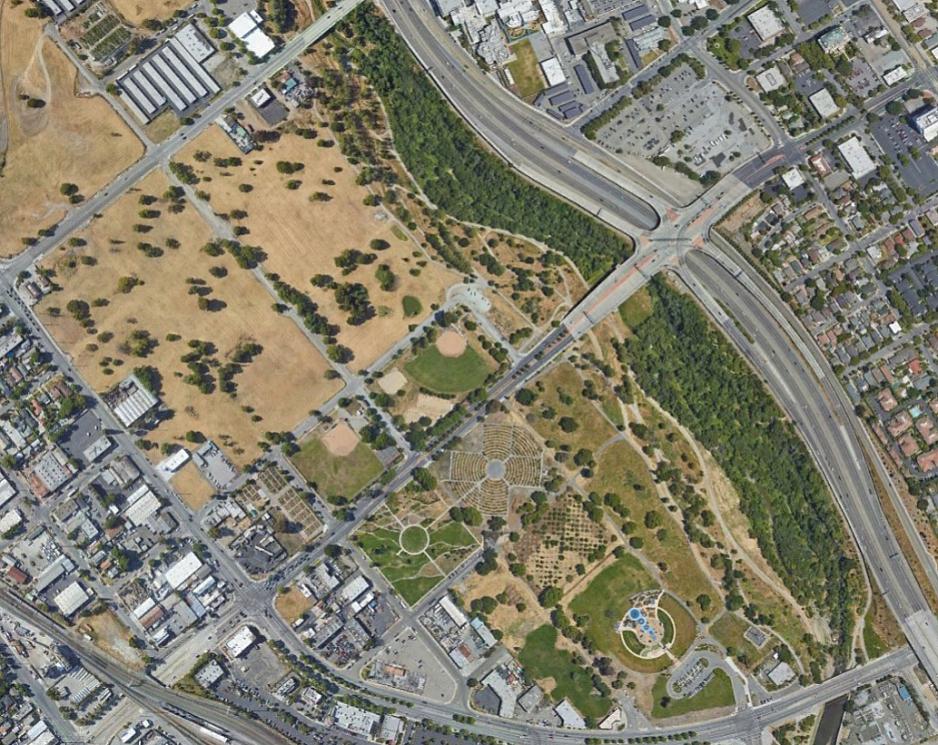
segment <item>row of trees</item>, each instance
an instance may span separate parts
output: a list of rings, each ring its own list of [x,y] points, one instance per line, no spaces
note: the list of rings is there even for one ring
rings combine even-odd
[[[826,487],[807,450],[765,388],[732,346],[713,329],[693,301],[672,289],[658,277],[650,285],[654,307],[652,314],[634,329],[634,335],[627,342],[628,359],[641,387],[694,433],[695,437],[712,452],[740,494],[742,510],[749,519],[761,551],[799,601],[817,607],[828,616],[838,642],[836,653],[841,663],[848,662],[859,583],[857,563],[845,554],[846,537],[841,519]]]
[[[548,244],[567,254],[587,278],[599,276],[630,255],[631,244],[584,213],[523,180],[498,158],[484,149],[427,78],[388,21],[378,16],[370,6],[362,6],[353,14],[347,27],[357,38],[352,50],[354,59],[383,100],[394,135],[395,149],[430,200],[459,220],[478,223],[525,235]]]

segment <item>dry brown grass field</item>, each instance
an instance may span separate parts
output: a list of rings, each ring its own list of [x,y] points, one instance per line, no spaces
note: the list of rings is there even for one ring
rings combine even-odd
[[[353,350],[355,369],[366,366],[408,332],[409,325],[424,320],[432,311],[431,304],[443,302],[446,288],[460,279],[457,275],[426,259],[412,240],[396,237],[391,218],[382,209],[363,205],[369,190],[356,184],[356,174],[337,147],[321,147],[297,134],[285,133],[278,142],[265,144],[263,150],[243,157],[223,132],[213,126],[188,146],[178,158],[192,166],[200,177],[209,177],[197,186],[211,194],[211,209],[220,214],[244,209],[248,216],[231,222],[250,229],[243,242],[260,246],[268,255],[263,270],[278,274],[282,280],[310,295],[330,321],[340,326],[338,341]],[[338,282],[359,282],[366,287],[377,315],[359,326],[346,324],[347,313],[338,308],[332,291],[311,286],[310,279],[317,274],[328,274]],[[376,260],[344,276],[333,260],[346,249],[376,253]],[[386,264],[397,279],[391,291],[382,290],[374,273],[381,264]],[[423,309],[418,316],[405,317],[402,302],[407,295],[418,298]],[[303,163],[302,170],[288,176],[279,172],[277,162]],[[214,158],[242,157],[242,165],[228,168],[215,166]],[[373,251],[369,247],[373,239],[388,242],[388,249]],[[321,191],[332,197],[327,201],[311,201],[310,196]],[[200,163],[194,156],[199,151],[211,153],[212,159]],[[296,190],[286,188],[291,179],[302,182]],[[242,183],[252,186],[250,193],[239,190]],[[321,130],[318,137],[329,139],[331,133]]]
[[[201,474],[195,464],[190,461],[175,474],[170,481],[170,485],[190,510],[196,512],[208,503],[216,491]]]
[[[182,213],[173,215],[162,198],[150,207],[162,213],[155,220],[140,220],[141,195],[162,196],[169,184],[163,173],[153,172],[80,235],[88,243],[76,257],[63,248],[46,262],[56,270],[55,281],[64,288],[45,298],[38,308],[40,317],[89,383],[99,392],[110,388],[139,365],[156,366],[162,376],[162,400],[174,413],[150,434],[157,443],[180,442],[188,430],[198,430],[222,445],[235,464],[243,465],[260,455],[258,444],[265,432],[287,430],[338,390],[341,384],[323,377],[329,365],[291,320],[273,311],[271,296],[250,272],[239,268],[228,254],[212,258],[200,249],[213,236],[191,205],[186,204]],[[208,395],[182,379],[190,372],[180,358],[190,352],[189,340],[209,342],[217,349],[211,356],[224,364],[239,344],[256,341],[264,349],[235,376],[237,390],[234,398],[217,388]],[[132,332],[146,330],[157,344],[144,358],[127,352],[126,344]],[[76,299],[88,302],[95,335],[90,334],[68,312],[68,302]],[[218,310],[199,309],[198,296],[190,293],[190,278],[203,282]],[[152,259],[137,248],[140,241],[163,247],[163,255]],[[137,276],[142,283],[125,293],[118,289],[120,279]],[[153,228],[144,234],[134,232],[134,224],[146,223]],[[167,247],[167,239],[176,239],[179,248]]]
[[[35,236],[39,229],[53,224],[63,217],[68,206],[68,198],[59,193],[62,183],[74,183],[85,197],[92,195],[143,154],[140,142],[102,98],[81,93],[77,71],[52,40],[43,35],[41,21],[25,17],[26,3],[16,6],[7,0],[0,0],[0,83],[2,90],[0,101],[0,256],[10,256],[23,250],[22,237]],[[44,100],[43,108],[31,108],[24,97]]]
[[[139,25],[145,20],[150,19],[165,20],[170,18],[176,10],[185,8],[192,4],[192,0],[110,0],[111,4],[126,21],[133,25]]]

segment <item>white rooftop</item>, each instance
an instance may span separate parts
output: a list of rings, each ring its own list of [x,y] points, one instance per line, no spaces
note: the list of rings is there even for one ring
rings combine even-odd
[[[194,552],[190,551],[165,571],[164,576],[167,583],[175,590],[184,584],[202,566],[202,562]]]
[[[785,79],[777,66],[772,66],[757,75],[756,80],[764,92],[770,92],[779,89],[785,85]]]
[[[782,174],[782,180],[790,190],[794,190],[805,183],[805,179],[797,167],[793,167]]]
[[[854,136],[838,146],[839,151],[846,161],[854,178],[859,179],[876,170],[876,165],[858,137]]]
[[[765,41],[779,34],[784,30],[784,26],[769,6],[764,6],[748,15],[747,19],[761,39]]]
[[[825,86],[810,96],[809,100],[819,115],[824,119],[834,116],[839,110],[839,106],[837,105],[828,89]]]
[[[53,600],[56,605],[64,616],[69,617],[79,610],[82,606],[86,604],[91,597],[78,582],[74,581],[55,596]]]
[[[240,628],[226,643],[226,648],[229,654],[234,658],[240,657],[255,641],[256,637],[252,630],[246,625]]]
[[[242,41],[250,52],[260,59],[264,57],[274,49],[275,45],[272,39],[265,33],[261,27],[263,19],[255,9],[243,13],[228,25],[228,29],[234,36]]]

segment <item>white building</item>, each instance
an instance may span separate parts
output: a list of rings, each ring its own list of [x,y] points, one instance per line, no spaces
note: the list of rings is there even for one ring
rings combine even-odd
[[[228,25],[228,29],[235,37],[243,42],[248,50],[258,59],[262,59],[274,49],[275,45],[272,39],[262,30],[263,17],[255,10],[251,10],[243,13]]]
[[[837,146],[838,150],[847,163],[852,175],[854,179],[860,179],[876,170],[876,165],[858,137],[854,136]]]
[[[586,729],[586,722],[580,714],[570,703],[567,699],[563,699],[554,709],[555,713],[560,717],[563,727],[571,729]]]
[[[885,72],[882,77],[885,85],[891,86],[905,79],[909,76],[909,71],[904,66],[900,65]]]
[[[333,715],[336,727],[360,736],[370,739],[376,731],[381,719],[380,715],[345,703],[340,701],[335,704]]]
[[[541,68],[549,87],[553,87],[566,81],[566,77],[562,67],[559,61],[555,56],[545,60],[540,63]]]
[[[914,128],[929,142],[938,137],[938,108],[931,108],[913,116],[912,121]]]
[[[19,526],[23,521],[23,515],[18,509],[14,508],[7,511],[0,519],[0,537]]]
[[[764,92],[771,92],[784,86],[786,82],[784,77],[777,66],[772,66],[757,75],[755,79]]]
[[[797,167],[793,167],[782,174],[782,179],[789,190],[793,190],[801,186],[806,182],[800,171]]]
[[[822,119],[827,119],[837,114],[840,108],[834,100],[833,96],[825,86],[809,97],[809,101]]]
[[[124,512],[125,518],[135,527],[142,525],[148,521],[161,507],[161,502],[147,484],[142,484],[128,499],[128,505]]]
[[[759,36],[763,42],[773,38],[784,31],[785,27],[780,20],[768,6],[763,6],[747,16],[748,21]]]
[[[229,655],[233,658],[237,658],[244,654],[255,642],[257,638],[249,626],[245,625],[240,628],[226,643],[226,649]]]
[[[53,601],[64,617],[70,617],[75,613],[89,601],[91,596],[88,593],[77,581],[74,581],[54,597]]]
[[[171,588],[175,590],[180,587],[201,568],[202,562],[194,552],[190,551],[165,571],[164,578]]]

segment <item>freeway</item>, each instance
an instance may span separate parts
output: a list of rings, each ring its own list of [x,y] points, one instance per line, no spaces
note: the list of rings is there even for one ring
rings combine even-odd
[[[429,5],[421,0],[383,0],[389,16],[420,62],[436,81],[452,105],[502,158],[526,176],[624,232],[631,234],[656,228],[660,222],[659,215],[666,207],[665,196],[658,186],[610,159],[606,153],[585,140],[575,140],[552,120],[528,106],[486,77],[450,38],[429,11]],[[584,152],[593,167],[584,163]]]

